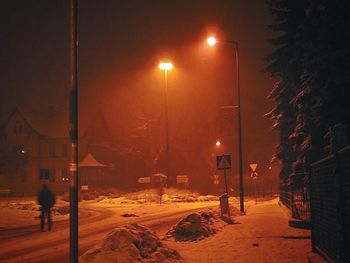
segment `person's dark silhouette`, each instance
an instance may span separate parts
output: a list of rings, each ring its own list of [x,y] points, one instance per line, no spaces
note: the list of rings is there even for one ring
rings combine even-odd
[[[51,209],[55,203],[55,196],[48,186],[44,184],[41,191],[40,192],[38,198],[38,203],[41,207],[41,214],[40,216],[41,220],[40,227],[41,231],[44,231],[45,219],[45,217],[47,217],[48,225],[48,230],[51,231],[52,227]]]

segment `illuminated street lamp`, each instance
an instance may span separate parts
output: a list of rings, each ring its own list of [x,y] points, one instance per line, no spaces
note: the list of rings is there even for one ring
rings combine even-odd
[[[173,67],[172,63],[168,62],[163,62],[159,64],[159,69],[164,70],[166,73],[169,69],[170,71]]]
[[[169,136],[168,117],[168,71],[172,69],[173,68],[173,64],[169,62],[161,62],[158,67],[162,70],[164,71],[165,95],[165,118],[166,138],[166,175],[169,176],[168,178],[170,178],[169,172]]]
[[[207,40],[207,44],[210,46],[214,46],[215,45],[217,41],[215,37],[209,37]]]
[[[218,148],[221,144],[221,143],[218,139],[218,142],[217,140],[215,144]]]
[[[238,112],[238,147],[239,167],[239,177],[240,199],[240,210],[243,214],[244,212],[244,199],[243,178],[243,174],[242,153],[242,147],[241,116],[240,95],[240,90],[239,69],[239,61],[238,42],[236,41],[223,41],[234,46],[235,52],[236,73],[237,79],[236,85],[237,87],[237,97],[238,95],[237,103],[237,107],[233,106],[232,108],[237,108]],[[207,39],[207,42],[209,46],[213,46],[217,43],[217,39],[212,36]]]

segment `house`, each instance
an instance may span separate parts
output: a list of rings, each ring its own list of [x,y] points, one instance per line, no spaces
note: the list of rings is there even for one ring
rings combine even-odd
[[[68,111],[52,107],[48,107],[46,111],[22,111],[16,107],[0,124],[0,191],[12,196],[21,196],[36,195],[41,188],[41,184],[47,184],[57,194],[69,191],[69,179],[68,168],[70,154],[69,126]],[[92,186],[98,182],[98,186],[110,186],[122,189],[134,189],[138,184],[137,178],[150,175],[147,163],[147,156],[139,149],[134,147],[135,143],[132,141],[121,147],[116,146],[109,131],[108,126],[101,108],[91,119],[85,130],[79,130],[78,153],[79,162],[83,164],[86,157],[94,162],[94,166],[79,167],[80,186],[87,181]],[[83,179],[84,173],[87,178]]]
[[[0,189],[6,189],[10,190],[11,195],[19,196],[36,194],[44,182],[50,185],[54,191],[61,192],[68,190],[67,182],[68,174],[67,168],[68,166],[68,149],[69,141],[67,137],[63,136],[56,136],[59,130],[56,126],[64,127],[61,125],[51,125],[50,127],[56,131],[52,136],[50,136],[33,126],[24,116],[17,107],[0,126]]]

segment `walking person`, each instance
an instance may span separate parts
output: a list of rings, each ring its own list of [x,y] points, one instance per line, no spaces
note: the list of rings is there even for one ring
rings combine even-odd
[[[40,218],[41,222],[40,227],[41,231],[44,231],[45,221],[45,217],[47,218],[48,226],[48,230],[51,231],[52,227],[51,209],[55,203],[55,196],[53,193],[45,183],[42,187],[42,189],[39,194],[38,199],[38,203],[41,207],[41,213]]]

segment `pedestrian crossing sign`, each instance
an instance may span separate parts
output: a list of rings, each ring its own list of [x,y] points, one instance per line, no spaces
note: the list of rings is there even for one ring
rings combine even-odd
[[[227,169],[231,169],[231,155],[219,155],[221,156],[216,156],[217,165],[217,169],[222,170]]]

